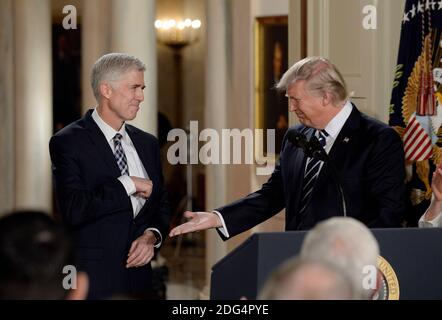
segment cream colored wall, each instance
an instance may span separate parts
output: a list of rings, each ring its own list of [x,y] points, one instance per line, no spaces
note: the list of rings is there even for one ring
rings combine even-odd
[[[253,27],[254,20],[258,17],[289,15],[289,0],[268,1],[262,0],[251,0],[252,6],[251,5],[252,12],[251,16],[252,20],[251,22]],[[281,213],[253,228],[248,234],[249,235],[254,232],[280,231],[284,230],[285,221],[284,212],[283,210]],[[268,180],[269,176],[259,176],[255,174],[256,170],[256,166],[249,166],[250,173],[251,187],[250,191],[258,190],[262,185],[264,183]],[[254,115],[254,101],[252,97],[250,107],[251,115]],[[251,95],[254,98],[254,89],[252,86]],[[253,45],[253,37],[252,37],[249,45]],[[253,63],[250,67],[253,76]],[[249,127],[254,128],[253,121]],[[252,84],[253,82],[253,78],[251,78]]]
[[[394,69],[398,48],[402,14],[405,1],[401,0],[380,1],[358,0],[313,0],[308,2],[308,55],[319,55],[327,57],[341,70],[350,90],[354,96],[353,100],[360,110],[383,121],[388,121],[388,108]],[[362,11],[365,5],[374,5],[377,9],[377,30],[365,30],[362,25],[364,15]]]
[[[289,0],[274,0],[270,1],[266,0],[252,0],[251,3],[252,17],[276,16],[283,15],[288,15],[289,9]]]

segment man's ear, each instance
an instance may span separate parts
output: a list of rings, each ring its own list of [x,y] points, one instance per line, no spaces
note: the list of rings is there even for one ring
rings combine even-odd
[[[112,93],[112,88],[110,84],[106,82],[102,82],[99,87],[101,95],[102,96],[108,99],[109,99]]]
[[[77,289],[71,289],[68,294],[66,298],[66,300],[85,300],[87,296],[89,288],[89,279],[86,273],[84,272],[79,272],[77,275]]]
[[[322,97],[322,105],[325,106],[326,106],[332,103],[333,101],[331,93],[327,92],[324,92],[323,96]]]

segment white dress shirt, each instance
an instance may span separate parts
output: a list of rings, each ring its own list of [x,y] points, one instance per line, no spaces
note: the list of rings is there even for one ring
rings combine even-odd
[[[136,189],[135,184],[130,177],[131,176],[147,179],[150,179],[130,138],[125,129],[125,124],[123,124],[119,131],[117,131],[105,122],[99,115],[95,108],[91,116],[103,133],[113,153],[115,153],[115,147],[113,139],[117,133],[122,134],[121,144],[126,156],[130,176],[126,175],[122,175],[118,179],[123,185],[131,201],[134,219],[137,216],[146,201],[144,198],[136,195]],[[151,230],[158,233],[160,236],[160,242],[154,246],[159,247],[162,242],[162,236],[159,230],[155,228],[148,228],[145,230]]]
[[[331,149],[339,134],[350,115],[353,109],[353,107],[350,101],[347,101],[343,107],[333,118],[326,126],[324,129],[327,133],[326,142],[324,149],[328,155]],[[220,212],[216,211],[212,211],[218,215],[222,223],[222,227],[217,229],[226,237],[230,237],[224,220]],[[324,162],[321,162],[319,172],[322,168]]]

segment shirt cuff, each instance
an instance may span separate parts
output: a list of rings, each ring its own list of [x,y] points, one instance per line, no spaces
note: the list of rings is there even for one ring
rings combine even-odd
[[[118,179],[123,185],[126,191],[128,196],[133,195],[136,191],[135,183],[133,181],[129,176],[125,175],[121,176]]]
[[[217,214],[220,219],[222,223],[222,227],[216,228],[227,238],[229,238],[230,237],[224,220],[220,212],[216,211],[213,211],[213,213]]]
[[[440,213],[432,220],[425,220],[425,216],[428,210],[428,208],[424,215],[422,215],[418,223],[420,228],[427,228],[442,227],[442,214]]]
[[[150,230],[151,231],[153,232],[157,239],[156,244],[155,242],[154,247],[158,249],[161,246],[162,242],[162,237],[161,233],[158,229],[154,228],[147,228],[145,231],[145,232]]]

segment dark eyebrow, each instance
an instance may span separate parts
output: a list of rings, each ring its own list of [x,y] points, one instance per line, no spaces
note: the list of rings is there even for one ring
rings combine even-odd
[[[142,91],[143,90],[146,88],[146,85],[143,85],[135,84],[130,87],[135,88],[141,87]]]

